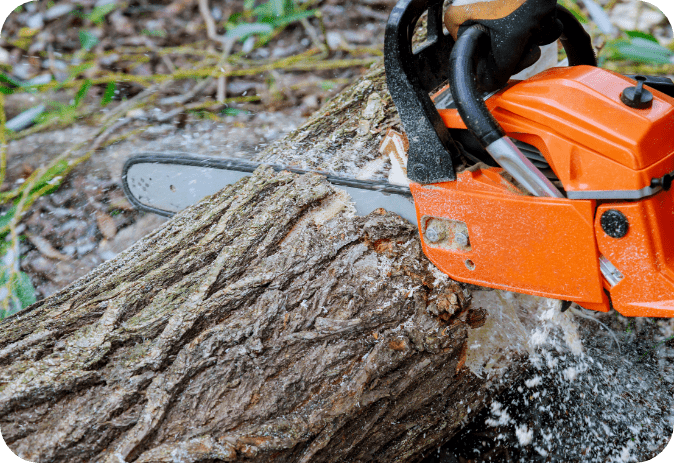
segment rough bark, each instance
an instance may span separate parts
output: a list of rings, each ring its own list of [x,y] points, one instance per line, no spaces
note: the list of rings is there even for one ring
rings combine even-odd
[[[182,212],[146,238],[64,290],[0,324],[0,428],[7,444],[21,457],[34,461],[166,462],[245,461],[269,462],[414,461],[452,436],[485,402],[485,398],[501,391],[524,366],[533,316],[544,304],[541,300],[459,285],[436,270],[422,254],[414,225],[383,211],[364,218],[351,215],[347,196],[316,174],[298,175],[261,168],[253,175]],[[325,108],[322,114],[265,154],[280,163],[309,150],[314,166],[337,172],[340,165],[382,162],[377,150],[380,128],[394,124],[395,112],[386,100],[381,71],[377,67],[366,78]]]

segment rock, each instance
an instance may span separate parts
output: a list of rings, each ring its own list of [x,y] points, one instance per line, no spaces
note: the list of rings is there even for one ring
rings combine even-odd
[[[26,21],[26,26],[31,29],[39,30],[43,28],[44,24],[44,19],[43,14],[39,13],[28,17]]]
[[[50,21],[59,18],[68,14],[75,9],[75,5],[68,3],[60,3],[53,6],[46,11],[44,15],[44,20]]]
[[[0,48],[0,64],[5,65],[9,65],[10,63],[10,55],[8,51],[1,47]]]
[[[99,230],[104,237],[104,238],[109,240],[114,238],[117,234],[117,230],[114,219],[109,215],[103,212],[98,212],[96,215],[96,219]]]

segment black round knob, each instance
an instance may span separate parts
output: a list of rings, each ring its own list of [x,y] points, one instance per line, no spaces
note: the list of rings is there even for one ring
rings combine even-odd
[[[615,209],[611,209],[604,212],[601,217],[600,221],[602,228],[607,235],[617,239],[624,237],[628,233],[629,227],[629,223],[625,215],[621,212]]]
[[[628,106],[637,109],[646,109],[651,107],[653,102],[653,94],[648,90],[643,88],[644,83],[646,82],[647,78],[643,76],[636,76],[637,86],[625,88],[620,97],[622,102]]]

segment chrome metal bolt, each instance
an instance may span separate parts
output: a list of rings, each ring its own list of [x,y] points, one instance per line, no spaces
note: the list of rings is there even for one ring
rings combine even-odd
[[[455,242],[459,245],[465,247],[467,247],[469,243],[469,238],[467,234],[463,232],[456,232],[454,238]]]
[[[426,237],[429,242],[433,243],[437,243],[442,240],[445,236],[445,235],[444,231],[439,229],[432,225],[426,229]]]

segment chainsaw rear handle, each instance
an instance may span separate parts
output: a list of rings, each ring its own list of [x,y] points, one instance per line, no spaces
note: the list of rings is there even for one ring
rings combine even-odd
[[[496,161],[531,193],[537,196],[565,197],[528,159],[509,139],[502,128],[488,110],[483,98],[477,88],[476,68],[479,57],[484,55],[490,44],[488,29],[478,24],[469,28],[459,36],[452,50],[449,62],[449,78],[450,88],[459,113],[470,132],[474,135],[483,147]],[[583,64],[597,66],[596,57],[593,50],[590,37],[572,14],[562,7],[558,6],[558,17],[564,26],[564,32],[561,39],[567,53],[570,66]]]

